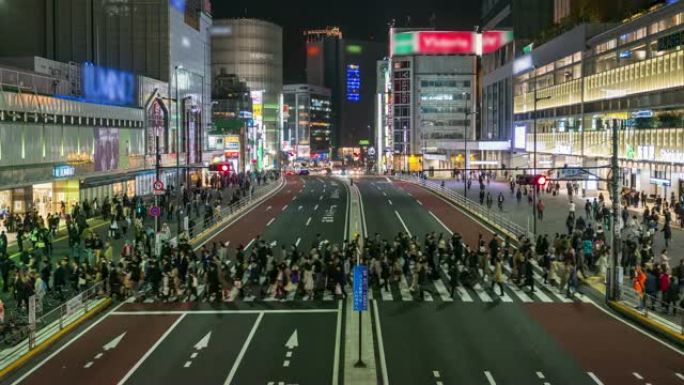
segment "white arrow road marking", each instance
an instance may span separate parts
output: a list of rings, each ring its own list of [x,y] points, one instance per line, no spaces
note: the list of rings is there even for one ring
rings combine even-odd
[[[285,344],[285,346],[288,350],[286,353],[286,358],[290,358],[292,355],[292,350],[298,347],[299,346],[298,341],[298,336],[297,329],[295,329]],[[290,361],[291,360],[287,359],[283,361],[283,367],[289,367],[290,365]]]
[[[108,343],[103,346],[103,350],[106,351],[116,348],[123,338],[127,332],[123,332],[123,333],[113,339]]]
[[[288,349],[293,349],[297,347],[298,347],[298,334],[296,328],[288,340],[285,345]]]
[[[208,347],[212,332],[210,330],[206,335],[199,340],[194,346],[194,350],[200,351]],[[183,368],[187,368],[191,366],[192,362],[192,360],[198,356],[198,352],[193,352],[190,356],[190,360],[186,361]]]
[[[212,333],[210,330],[204,337],[197,342],[194,347],[196,350],[200,350],[204,349],[208,347],[209,343]]]

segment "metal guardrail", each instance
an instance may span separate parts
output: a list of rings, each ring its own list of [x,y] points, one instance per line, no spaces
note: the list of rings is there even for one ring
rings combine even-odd
[[[14,329],[9,332],[15,336],[19,336],[20,340],[15,345],[0,351],[0,369],[5,367],[20,357],[33,349],[38,345],[79,319],[96,306],[97,300],[104,298],[103,286],[103,282],[98,282],[89,288],[73,297],[69,300],[50,311],[44,314],[36,316],[35,329],[32,325],[26,324]],[[36,310],[40,313],[40,308]]]
[[[96,283],[88,289],[80,293],[48,312],[36,316],[35,330],[26,322],[6,332],[18,340],[16,344],[6,349],[0,351],[0,370],[6,367],[17,359],[80,318],[97,305],[97,300],[105,297],[103,282],[101,281]],[[266,185],[256,186],[251,193],[231,205],[224,207],[221,211],[221,218],[213,218],[210,222],[197,224],[193,229],[198,232],[193,233],[193,239],[200,239],[208,235],[210,231],[219,227],[223,222],[227,221],[251,207],[250,202],[257,201],[280,187],[282,179],[273,179]]]
[[[449,199],[469,213],[478,217],[490,224],[498,227],[515,237],[530,236],[527,230],[497,211],[497,209],[490,209],[485,205],[479,203],[466,197],[452,189],[446,187],[442,187],[440,183],[415,176],[409,175],[396,175],[398,179],[418,184],[436,192],[441,195]]]
[[[655,322],[671,330],[684,336],[684,309],[676,303],[671,304],[667,307],[666,303],[656,297],[644,294],[643,299],[633,288],[623,285],[622,289],[620,302],[638,311],[642,316]],[[662,310],[667,308],[667,312]]]

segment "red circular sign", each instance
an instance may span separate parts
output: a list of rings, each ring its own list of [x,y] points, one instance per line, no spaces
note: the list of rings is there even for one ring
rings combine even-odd
[[[158,180],[154,182],[153,187],[156,190],[163,190],[164,188],[164,183],[162,181]]]

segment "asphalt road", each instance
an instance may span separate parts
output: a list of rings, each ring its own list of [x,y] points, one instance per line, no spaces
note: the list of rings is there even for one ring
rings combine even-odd
[[[538,287],[536,293],[522,292],[511,283],[506,283],[507,302],[488,290],[469,290],[471,301],[455,298],[453,302],[444,301],[440,293],[437,280],[433,284],[432,299],[423,300],[385,301],[376,289],[374,293],[377,307],[376,338],[382,338],[382,356],[390,384],[541,384],[683,384],[684,356],[606,314],[584,297],[582,301],[567,300],[551,287]],[[493,234],[441,199],[417,186],[404,183],[389,183],[384,179],[361,179],[357,184],[362,194],[369,236],[378,233],[384,238],[393,238],[397,231],[407,230],[421,241],[424,234],[433,231],[449,236],[449,230],[461,233],[465,242],[474,247],[480,233],[488,243]]]

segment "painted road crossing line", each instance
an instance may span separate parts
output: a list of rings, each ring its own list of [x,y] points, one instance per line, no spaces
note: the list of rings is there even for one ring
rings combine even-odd
[[[484,289],[479,283],[478,283],[473,286],[478,296],[482,301],[487,303],[493,301],[492,299]]]
[[[402,274],[401,273],[401,278],[399,282],[399,285],[401,296],[402,301],[413,301],[413,297],[410,292],[409,287],[407,283],[406,277]]]
[[[453,302],[453,298],[450,296],[448,291],[441,279],[438,279],[433,281],[433,283],[442,301],[447,302]]]
[[[312,218],[313,217],[309,217],[307,220],[306,225],[308,227],[310,225]]]
[[[489,385],[496,385],[496,383],[490,371],[484,371],[485,378],[487,379]]]
[[[396,217],[398,218],[405,231],[408,235],[410,238],[412,235],[410,231],[406,225],[403,219],[397,210],[395,210]]]

